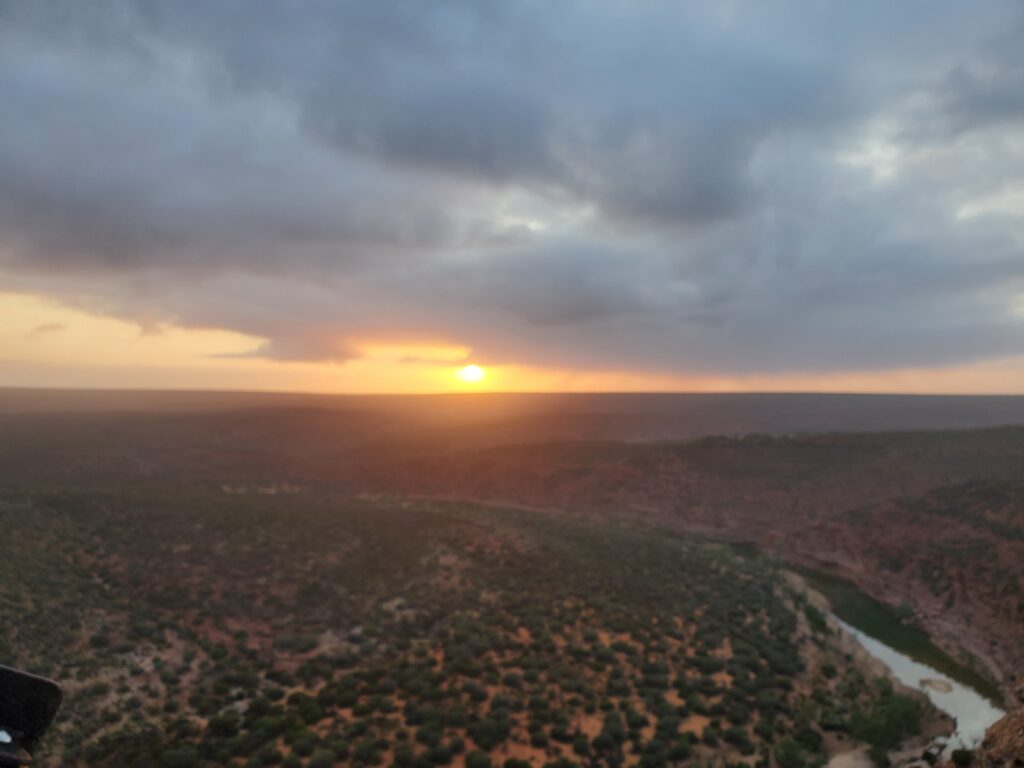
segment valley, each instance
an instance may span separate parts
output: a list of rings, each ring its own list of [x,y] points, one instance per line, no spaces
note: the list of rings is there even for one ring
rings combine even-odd
[[[69,682],[69,708],[52,744],[69,765],[225,764],[496,765],[705,763],[809,766],[872,743],[878,762],[914,731],[938,736],[951,730],[920,693],[876,680],[885,668],[856,661],[837,626],[787,586],[786,569],[806,573],[843,618],[845,598],[872,599],[928,644],[927,663],[1008,709],[1020,705],[1024,654],[1024,429],[1012,427],[960,430],[713,435],[654,441],[627,440],[633,416],[520,413],[445,421],[429,410],[242,409],[0,414],[0,473],[6,541],[5,653],[19,663]],[[877,731],[867,722],[891,703],[900,709],[899,729]],[[429,695],[388,673],[396,668],[435,687]],[[482,736],[484,720],[503,737]]]
[[[309,765],[661,765],[711,761],[721,765],[809,765],[864,741],[882,754],[914,734],[940,732],[949,726],[927,704],[852,657],[833,626],[765,560],[740,558],[725,547],[637,527],[459,505],[351,503],[328,496],[244,498],[200,491],[170,496],[154,490],[125,494],[3,493],[0,520],[12,534],[4,541],[0,598],[3,656],[64,681],[68,699],[44,766]]]

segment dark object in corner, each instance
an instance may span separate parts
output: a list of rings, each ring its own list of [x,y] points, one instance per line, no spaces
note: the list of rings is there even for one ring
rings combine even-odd
[[[54,718],[62,699],[62,691],[58,684],[48,679],[0,665],[0,768],[14,768],[32,763],[31,754]]]

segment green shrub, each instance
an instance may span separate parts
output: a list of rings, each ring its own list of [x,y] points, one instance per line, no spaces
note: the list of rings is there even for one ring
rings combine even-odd
[[[335,765],[336,759],[335,753],[329,750],[321,749],[314,752],[307,763],[307,768],[331,768]]]
[[[798,743],[789,738],[783,738],[774,748],[772,753],[778,768],[804,768],[807,764],[804,758],[803,752]]]
[[[161,761],[165,768],[197,768],[200,763],[200,758],[198,753],[194,747],[188,746],[176,748],[169,750],[162,755]]]

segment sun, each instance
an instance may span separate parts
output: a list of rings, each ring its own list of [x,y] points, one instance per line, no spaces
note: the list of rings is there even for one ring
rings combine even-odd
[[[456,375],[459,380],[468,384],[475,384],[481,382],[486,377],[486,373],[484,369],[477,365],[467,365],[457,371]]]

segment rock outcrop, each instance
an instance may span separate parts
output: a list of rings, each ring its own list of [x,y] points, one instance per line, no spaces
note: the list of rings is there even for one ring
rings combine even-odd
[[[1008,714],[996,723],[988,730],[981,746],[975,756],[974,764],[983,768],[1024,768],[1024,707]]]

